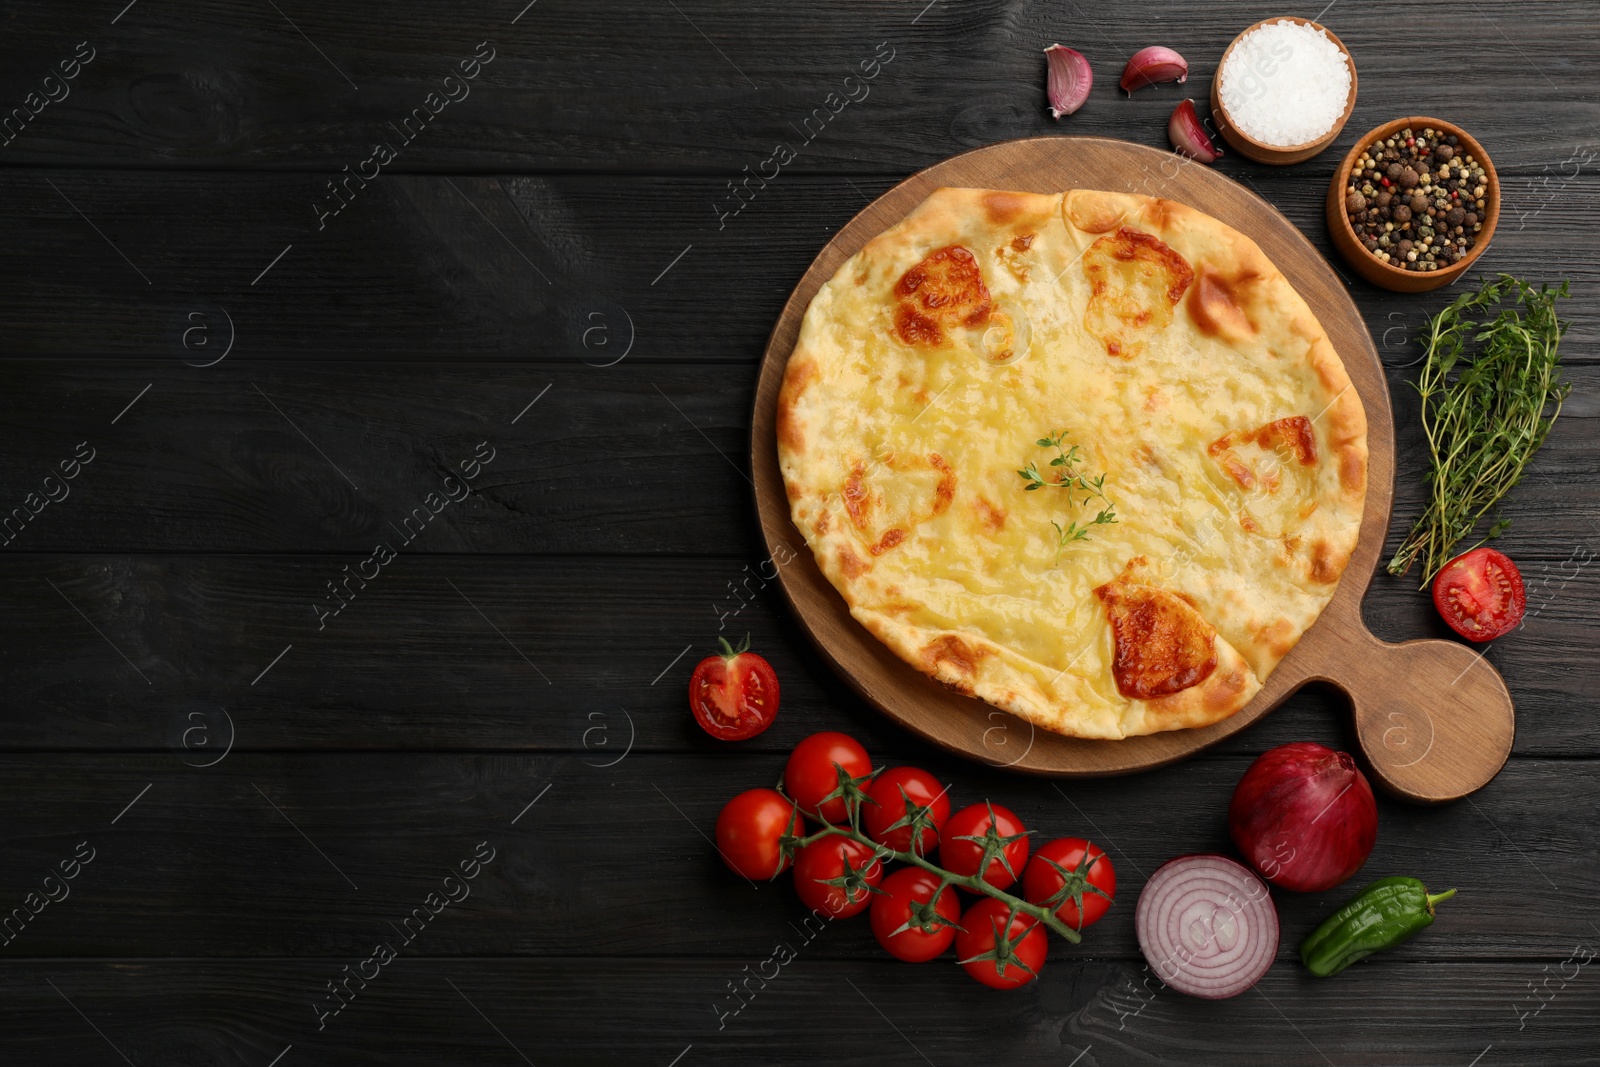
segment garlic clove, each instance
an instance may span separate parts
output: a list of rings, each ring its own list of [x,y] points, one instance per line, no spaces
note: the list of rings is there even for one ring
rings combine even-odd
[[[1088,60],[1080,52],[1056,43],[1044,50],[1047,60],[1047,94],[1051,116],[1056,119],[1073,113],[1085,103],[1091,87],[1093,76]]]
[[[1175,108],[1170,117],[1168,128],[1169,138],[1175,150],[1184,155],[1204,163],[1212,163],[1223,154],[1222,149],[1213,142],[1197,114],[1192,100],[1186,99]]]
[[[1131,94],[1136,89],[1163,82],[1174,81],[1181,83],[1187,80],[1188,64],[1182,56],[1172,49],[1160,46],[1150,46],[1139,51],[1132,56],[1125,68],[1120,81],[1121,88]]]

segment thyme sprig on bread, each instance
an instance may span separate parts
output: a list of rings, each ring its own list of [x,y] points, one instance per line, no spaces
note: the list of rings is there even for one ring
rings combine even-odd
[[[1047,477],[1038,469],[1035,460],[1016,472],[1027,482],[1023,489],[1030,492],[1045,488],[1064,490],[1071,505],[1086,506],[1097,500],[1103,505],[1093,518],[1081,523],[1072,519],[1065,528],[1055,521],[1051,523],[1057,534],[1057,552],[1075,541],[1088,540],[1090,530],[1096,526],[1117,522],[1113,506],[1104,494],[1105,472],[1092,479],[1077,468],[1084,458],[1079,445],[1066,442],[1066,431],[1056,431],[1035,442],[1039,447],[1056,449],[1057,455],[1048,462],[1051,477]],[[1073,497],[1075,493],[1082,494],[1081,498]]]

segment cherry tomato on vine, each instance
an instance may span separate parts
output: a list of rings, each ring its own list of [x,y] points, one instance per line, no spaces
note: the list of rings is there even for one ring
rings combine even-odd
[[[867,791],[870,802],[862,805],[862,820],[867,834],[874,840],[900,852],[912,852],[912,834],[907,805],[926,809],[926,822],[919,833],[916,854],[926,857],[931,856],[939,843],[939,834],[949,817],[950,807],[946,789],[928,772],[912,767],[897,767],[880,771]]]
[[[874,893],[870,887],[876,887],[883,877],[883,865],[871,847],[845,837],[829,835],[801,848],[794,859],[794,875],[796,889],[803,903],[814,910],[820,910],[834,918],[847,918],[858,914],[869,906]],[[844,884],[826,884],[842,879]]]
[[[1055,908],[1055,914],[1068,926],[1080,930],[1092,925],[1102,917],[1113,902],[1116,889],[1116,878],[1112,862],[1101,849],[1084,839],[1072,837],[1052,840],[1040,847],[1026,866],[1023,882],[1023,896],[1032,903]]]
[[[723,638],[718,639],[723,650],[721,654],[706,657],[696,666],[689,683],[690,704],[697,721],[708,734],[721,740],[743,740],[760,734],[774,722],[779,706],[779,687],[775,671],[761,655],[749,651],[749,635],[736,649]]]
[[[993,855],[983,873],[984,880],[997,888],[1004,889],[1013,884],[1024,870],[1029,854],[1028,833],[1020,819],[1004,806],[987,802],[968,806],[950,817],[940,834],[940,855],[942,866],[955,874],[969,876],[978,874],[984,856],[986,843],[992,847]]]
[[[772,879],[789,865],[789,860],[783,856],[780,841],[786,832],[803,835],[803,824],[790,801],[774,789],[756,788],[740,794],[729,801],[718,816],[715,829],[716,846],[728,868],[750,879]]]
[[[1507,634],[1520,623],[1526,611],[1526,594],[1520,571],[1510,558],[1493,548],[1478,547],[1449,561],[1435,577],[1431,593],[1437,610],[1457,633],[1471,641],[1484,642]]]
[[[837,824],[844,823],[848,814],[843,795],[826,799],[840,787],[838,767],[860,787],[865,785],[864,779],[872,773],[870,759],[862,745],[847,735],[831,731],[814,734],[801,741],[790,754],[784,773],[784,789],[806,815]]]
[[[940,883],[939,877],[919,868],[907,867],[893,873],[880,884],[885,895],[874,895],[871,904],[870,921],[877,941],[890,955],[907,962],[925,962],[942,954],[955,939],[957,922],[960,912],[958,897],[953,888],[946,886],[934,904],[934,894]]]
[[[955,939],[957,959],[969,975],[978,981],[993,988],[1008,989],[1025,985],[1038,977],[1048,954],[1048,937],[1045,927],[1036,920],[1023,914],[1012,915],[1009,906],[995,898],[984,897],[970,906],[961,918],[961,929]]]

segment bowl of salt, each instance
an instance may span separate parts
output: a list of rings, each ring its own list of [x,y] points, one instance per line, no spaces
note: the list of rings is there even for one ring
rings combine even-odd
[[[1354,109],[1357,93],[1357,76],[1354,62],[1338,37],[1316,22],[1293,16],[1260,21],[1240,33],[1226,49],[1212,82],[1211,99],[1213,117],[1223,138],[1242,155],[1258,162],[1279,165],[1301,162],[1320,153],[1337,137]]]

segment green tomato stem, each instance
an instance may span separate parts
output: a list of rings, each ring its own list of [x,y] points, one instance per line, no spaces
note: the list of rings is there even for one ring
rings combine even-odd
[[[1018,913],[1031,916],[1073,944],[1081,943],[1081,934],[1065,923],[1049,908],[1033,904],[994,886],[979,875],[962,876],[949,871],[914,853],[895,850],[874,841],[854,826],[839,826],[825,822],[822,829],[795,842],[798,849],[828,836],[842,836],[873,849],[878,856],[921,868],[940,878],[944,886],[956,886],[997,899]]]

